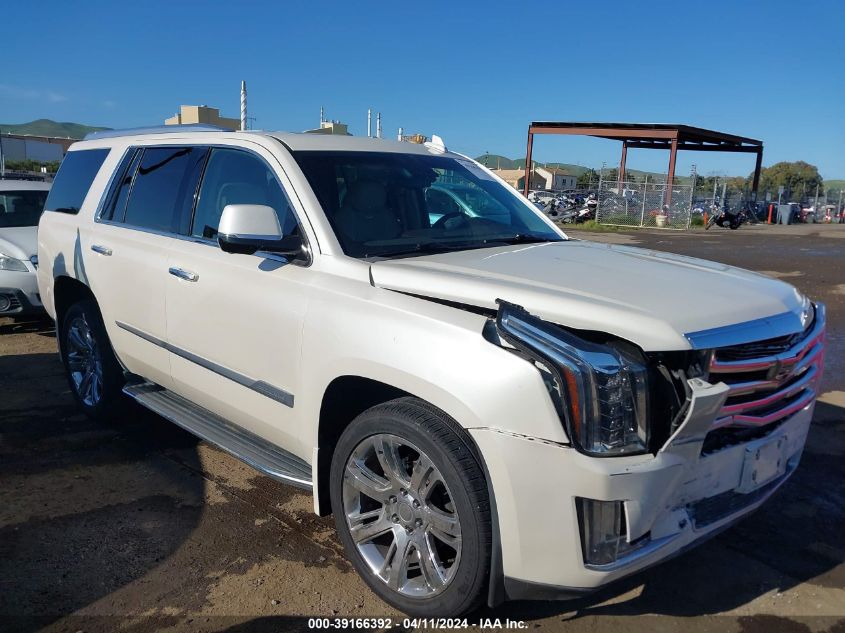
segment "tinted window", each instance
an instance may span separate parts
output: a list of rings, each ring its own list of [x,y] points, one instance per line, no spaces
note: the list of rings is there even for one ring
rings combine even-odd
[[[195,192],[202,166],[207,152],[206,148],[189,147],[144,148],[125,213],[125,222],[134,226],[168,232],[178,232],[186,218],[189,220]]]
[[[101,215],[101,219],[109,221],[123,221],[127,201],[132,181],[143,150],[137,149],[131,149],[126,155],[118,168],[112,187]]]
[[[454,157],[396,153],[299,151],[294,154],[325,212],[346,254],[356,257],[390,257],[495,246],[511,243],[559,241],[563,238],[552,228],[514,192],[471,161]]]
[[[297,230],[297,223],[283,190],[270,169],[261,159],[247,152],[230,149],[213,149],[206,168],[196,207],[192,231],[193,236],[211,239],[216,236],[220,218],[225,206],[231,204],[257,204],[271,206],[276,212],[284,235],[289,235]]]
[[[62,162],[51,189],[46,204],[46,210],[77,214],[92,183],[109,152],[109,149],[93,149],[69,152]]]
[[[36,226],[44,208],[47,197],[48,191],[19,190],[21,191],[0,191],[0,228]]]

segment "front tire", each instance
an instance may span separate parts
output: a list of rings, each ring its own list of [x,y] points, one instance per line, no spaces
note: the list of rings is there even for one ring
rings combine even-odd
[[[370,588],[384,601],[410,615],[420,617],[457,617],[477,607],[484,593],[489,575],[492,537],[489,499],[485,478],[474,447],[463,429],[444,413],[416,398],[401,398],[370,408],[355,419],[343,433],[333,455],[330,477],[331,500],[338,534],[351,562]]]
[[[97,305],[93,300],[82,300],[72,305],[66,312],[62,321],[59,340],[66,375],[73,395],[81,409],[91,418],[103,420],[118,412],[123,402],[122,389],[125,382],[122,370],[114,354]]]

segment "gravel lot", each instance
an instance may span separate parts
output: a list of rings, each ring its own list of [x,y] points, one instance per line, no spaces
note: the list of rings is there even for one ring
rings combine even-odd
[[[374,597],[345,561],[330,519],[318,519],[311,513],[311,496],[273,481],[152,414],[139,410],[105,424],[94,423],[76,412],[60,369],[51,322],[0,320],[0,631],[195,631],[308,630],[308,617],[402,617]],[[845,226],[743,227],[738,231],[591,233],[571,231],[578,238],[629,244],[718,260],[783,278],[829,306],[827,372],[805,455],[798,472],[761,511],[697,549],[584,600],[566,603],[510,603],[472,617],[524,620],[529,628],[575,631],[845,631],[845,271]]]

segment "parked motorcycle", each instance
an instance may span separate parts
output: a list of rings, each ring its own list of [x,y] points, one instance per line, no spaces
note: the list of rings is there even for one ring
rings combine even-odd
[[[728,206],[726,205],[720,209],[718,206],[714,205],[711,209],[711,214],[705,226],[705,230],[709,230],[710,226],[717,225],[734,230],[738,228],[747,218],[742,211],[735,213],[731,212]]]

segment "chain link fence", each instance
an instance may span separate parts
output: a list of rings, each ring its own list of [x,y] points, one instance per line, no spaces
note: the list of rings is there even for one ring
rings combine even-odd
[[[689,185],[668,185],[663,182],[623,182],[602,180],[598,183],[597,196],[596,222],[602,224],[632,227],[645,227],[684,230],[690,228],[693,188]]]

